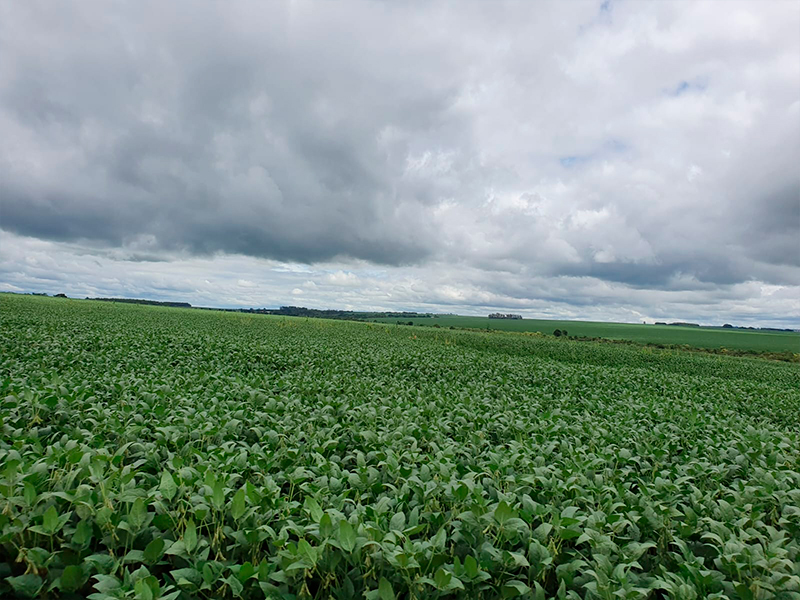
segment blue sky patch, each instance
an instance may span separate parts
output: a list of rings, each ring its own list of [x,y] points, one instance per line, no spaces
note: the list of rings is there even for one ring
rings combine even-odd
[[[589,161],[591,157],[589,156],[566,156],[559,159],[561,165],[566,168],[572,168],[580,165],[585,163]]]
[[[630,146],[626,143],[618,139],[613,138],[603,142],[603,144],[595,151],[587,154],[562,156],[558,160],[562,167],[569,169],[581,166],[597,158],[601,158],[605,155],[622,153],[630,150]]]
[[[673,88],[667,92],[670,95],[675,96],[679,96],[686,93],[704,91],[707,87],[707,81],[700,79],[693,81],[684,80],[680,82]]]

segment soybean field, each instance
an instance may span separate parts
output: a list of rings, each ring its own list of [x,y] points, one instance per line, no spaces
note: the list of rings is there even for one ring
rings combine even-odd
[[[551,334],[557,329],[568,332],[569,336],[631,341],[642,344],[682,345],[698,348],[713,349],[725,348],[744,351],[800,354],[800,333],[788,331],[760,330],[714,327],[701,327],[581,321],[529,319],[490,319],[486,317],[447,315],[438,315],[434,317],[418,317],[402,320],[417,325],[506,331]],[[398,318],[380,318],[380,322],[397,323]]]
[[[69,300],[0,294],[0,597],[164,600],[228,598],[400,599],[471,598],[590,599],[800,599],[800,369],[797,364],[542,337]]]

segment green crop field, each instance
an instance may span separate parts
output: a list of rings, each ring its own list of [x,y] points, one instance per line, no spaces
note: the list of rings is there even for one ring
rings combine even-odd
[[[762,352],[785,352],[800,353],[800,332],[768,332],[751,330],[614,323],[526,319],[518,320],[492,319],[485,317],[455,316],[442,316],[434,318],[402,319],[406,323],[411,320],[415,325],[483,329],[506,331],[535,332],[552,334],[555,329],[566,330],[570,336],[602,338],[620,340],[628,340],[640,343],[675,345],[687,345],[699,348],[724,348]],[[398,318],[386,318],[379,321],[395,324]]]
[[[374,599],[471,598],[602,599],[667,598],[800,599],[800,367],[790,363],[538,337],[0,295],[0,597],[123,599],[259,598]]]

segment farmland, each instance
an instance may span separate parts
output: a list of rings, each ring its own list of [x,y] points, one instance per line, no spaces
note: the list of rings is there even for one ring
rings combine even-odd
[[[647,344],[684,345],[700,348],[725,348],[761,352],[800,352],[800,334],[793,332],[765,331],[738,329],[709,328],[578,321],[525,319],[517,320],[492,319],[481,317],[447,315],[434,318],[423,318],[403,319],[404,322],[412,321],[415,325],[497,330],[502,331],[553,333],[555,329],[565,330],[572,336],[625,340]],[[396,318],[386,318],[379,321],[396,324]]]
[[[751,359],[478,332],[0,295],[0,597],[177,599],[182,598],[632,598],[800,598],[800,370],[796,365]]]

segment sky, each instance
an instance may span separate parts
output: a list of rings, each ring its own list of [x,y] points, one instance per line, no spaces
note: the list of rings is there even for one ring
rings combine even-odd
[[[0,290],[172,300],[217,307],[306,307],[481,314],[502,310],[532,317],[622,321],[688,320],[702,323],[800,327],[800,0],[721,1],[420,2],[70,1],[0,2]]]

